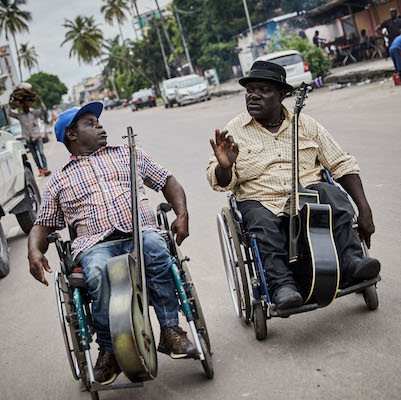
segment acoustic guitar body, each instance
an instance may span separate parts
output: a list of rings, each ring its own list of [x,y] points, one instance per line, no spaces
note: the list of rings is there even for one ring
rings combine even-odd
[[[337,253],[332,232],[332,214],[330,205],[326,204],[310,203],[306,202],[300,211],[300,218],[301,222],[300,235],[298,243],[299,255],[299,260],[294,266],[293,270],[296,281],[299,283],[304,302],[316,302],[320,307],[324,307],[330,304],[334,299],[337,293],[339,282],[339,267]]]
[[[125,254],[111,259],[108,263],[108,273],[111,291],[109,313],[110,328],[115,355],[120,366],[125,375],[133,382],[155,379],[157,373],[157,356],[154,338],[147,310],[148,310],[147,297],[143,292],[147,290],[144,272],[131,254]]]

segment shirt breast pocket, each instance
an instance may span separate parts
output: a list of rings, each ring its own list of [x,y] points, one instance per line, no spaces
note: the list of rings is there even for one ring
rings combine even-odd
[[[310,169],[315,168],[317,162],[318,148],[319,148],[318,144],[313,141],[309,139],[303,140],[299,138],[298,148],[299,150],[299,163],[300,167],[306,169]]]
[[[255,179],[261,175],[265,171],[267,167],[267,160],[266,156],[264,152],[264,148],[262,144],[256,144],[244,147],[239,147],[239,154],[236,161],[236,170],[238,177],[238,183],[239,183]]]

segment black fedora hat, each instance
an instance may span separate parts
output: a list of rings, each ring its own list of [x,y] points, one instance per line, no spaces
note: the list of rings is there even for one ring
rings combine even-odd
[[[264,80],[271,81],[277,84],[287,90],[287,92],[291,92],[295,89],[286,82],[286,73],[285,69],[281,66],[277,64],[271,62],[265,61],[256,61],[252,66],[246,77],[240,79],[239,82],[244,88],[248,82],[258,80]]]

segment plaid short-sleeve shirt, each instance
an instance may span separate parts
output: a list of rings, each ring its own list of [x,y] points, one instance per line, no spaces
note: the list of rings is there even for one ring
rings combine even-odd
[[[71,157],[70,161],[62,168],[56,171],[47,184],[43,196],[41,207],[35,224],[58,229],[63,229],[67,224],[76,230],[77,236],[72,245],[74,259],[82,252],[108,237],[116,230],[124,232],[132,232],[130,168],[130,152],[127,146],[112,147],[107,145],[88,156]],[[157,228],[155,215],[150,205],[144,189],[144,185],[154,190],[158,191],[164,187],[171,173],[159,165],[153,162],[143,150],[137,146],[137,156],[140,211],[142,230],[153,230],[164,233]]]

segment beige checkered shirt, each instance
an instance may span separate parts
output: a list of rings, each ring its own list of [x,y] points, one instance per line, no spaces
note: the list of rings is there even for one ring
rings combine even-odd
[[[290,196],[292,172],[291,158],[292,140],[292,126],[291,121],[293,114],[283,106],[286,118],[277,133],[272,133],[263,127],[245,111],[229,122],[225,127],[238,145],[239,149],[239,154],[233,166],[233,172],[231,181],[227,187],[218,186],[215,169],[218,163],[214,153],[210,158],[207,170],[207,177],[212,188],[217,191],[225,191],[232,190],[238,201],[256,200],[276,215],[281,215],[287,211],[286,206],[287,201]],[[354,157],[344,152],[329,134],[319,123],[309,116],[301,114],[299,120],[299,173],[300,183],[304,187],[321,181],[321,166],[327,169],[335,180],[347,174],[359,174],[359,168]]]

